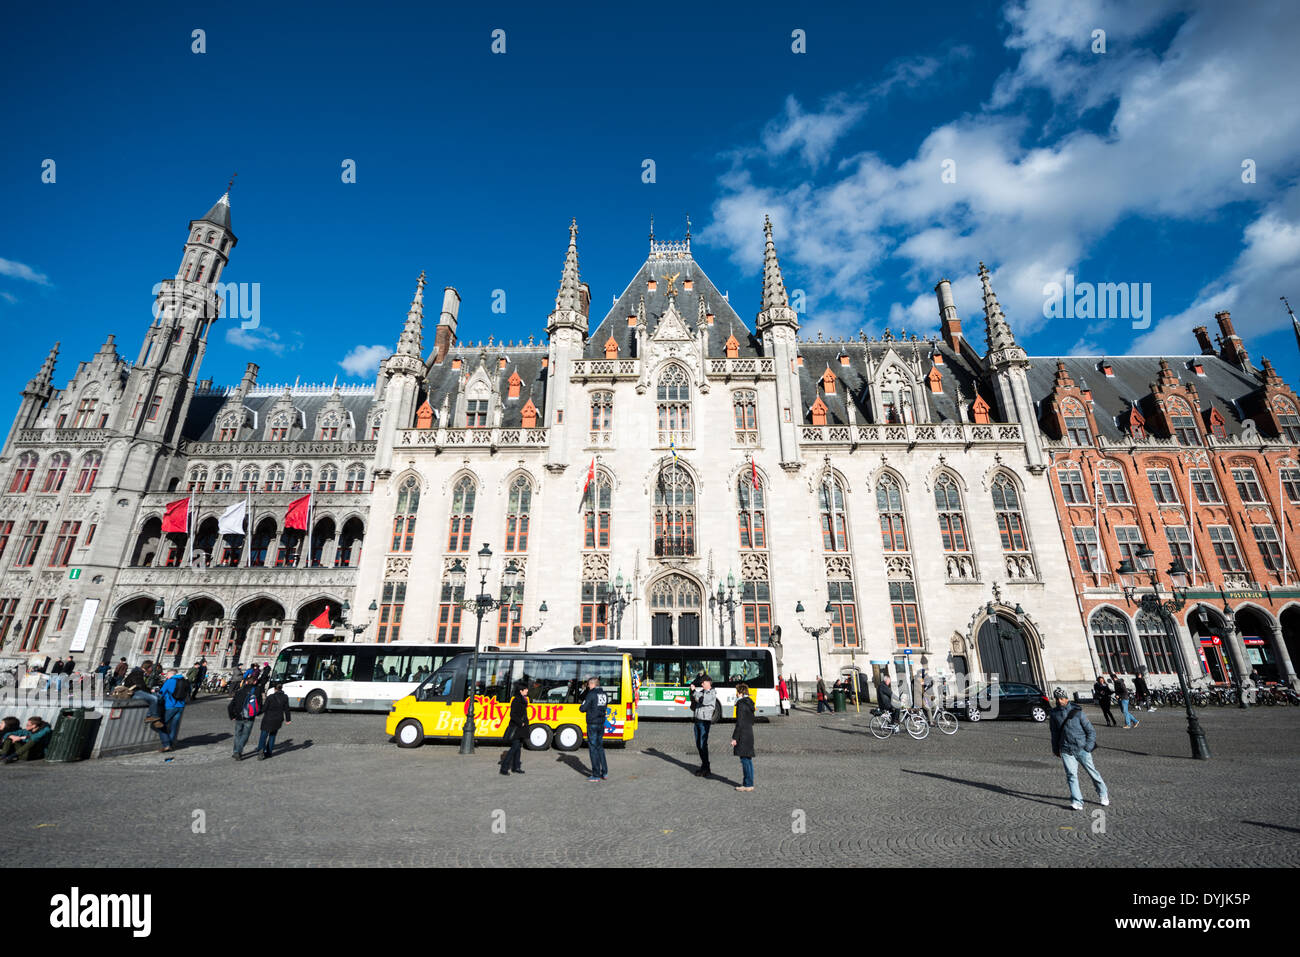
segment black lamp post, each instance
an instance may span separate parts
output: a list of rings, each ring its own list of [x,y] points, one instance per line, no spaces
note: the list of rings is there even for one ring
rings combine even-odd
[[[735,596],[737,585],[739,584],[743,597],[744,583],[743,579],[738,583],[734,575],[729,572],[725,588],[723,582],[719,582],[715,605],[715,600],[711,596],[710,603],[711,608],[716,607],[718,612],[719,644],[725,644],[721,611],[725,605],[730,623],[730,646],[736,646],[735,610],[737,603]]]
[[[1185,675],[1186,668],[1180,643],[1177,638],[1172,616],[1186,605],[1187,590],[1185,583],[1189,573],[1179,558],[1175,557],[1168,570],[1172,585],[1171,597],[1162,600],[1158,588],[1157,574],[1151,561],[1155,553],[1144,546],[1135,556],[1147,565],[1146,574],[1150,583],[1151,591],[1138,596],[1135,581],[1139,571],[1127,557],[1116,570],[1128,602],[1137,602],[1143,610],[1158,616],[1167,636],[1176,649],[1177,675],[1186,710],[1188,731],[1193,759],[1208,760],[1211,756],[1205,737],[1193,708]]]
[[[357,636],[366,630],[371,622],[368,622],[358,625],[351,624],[348,620],[350,609],[350,602],[345,600],[342,607],[342,622],[353,632],[353,640],[355,641]],[[378,611],[377,601],[373,600],[367,608],[372,614]]]
[[[544,625],[546,616],[548,609],[544,600],[540,605],[537,623],[525,629],[524,630],[524,651],[527,652],[529,638]],[[515,622],[521,621],[521,609],[517,605],[514,612]]]
[[[516,563],[512,560],[507,564],[503,574],[503,599],[493,599],[487,592],[486,585],[493,552],[485,542],[483,548],[477,553],[480,576],[480,590],[476,598],[461,602],[463,607],[475,611],[476,621],[475,645],[470,664],[467,692],[468,703],[466,720],[459,752],[464,755],[475,753],[475,703],[482,620],[487,612],[509,603],[518,572]],[[453,589],[464,586],[466,579],[466,570],[458,558],[448,572],[448,579]]]
[[[832,604],[828,600],[824,610],[828,618],[828,624],[818,627],[810,627],[805,620],[806,613],[801,601],[797,602],[795,611],[798,621],[803,629],[814,637],[817,651],[819,677],[824,677],[820,647],[820,637],[832,628],[829,619],[833,612]]]
[[[606,621],[606,635],[612,640],[621,640],[621,623],[625,607],[629,603],[631,594],[631,585],[630,580],[626,585],[620,571],[615,580],[610,582],[606,583],[604,602],[607,608]]]

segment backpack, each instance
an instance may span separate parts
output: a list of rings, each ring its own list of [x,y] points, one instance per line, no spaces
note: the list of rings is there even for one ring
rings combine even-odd
[[[183,674],[177,678],[176,684],[171,695],[174,700],[181,702],[188,701],[191,694],[192,688],[188,679]]]
[[[259,701],[255,687],[249,687],[246,697],[239,710],[239,718],[242,720],[250,720],[256,717],[263,710]]]

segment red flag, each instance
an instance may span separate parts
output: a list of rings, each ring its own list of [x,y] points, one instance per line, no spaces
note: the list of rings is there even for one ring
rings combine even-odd
[[[751,456],[752,484],[753,488],[757,489],[759,485],[757,472],[756,469],[756,464]]]
[[[188,533],[188,518],[190,499],[186,498],[165,505],[165,513],[160,530],[164,533]]]
[[[586,500],[589,488],[594,478],[594,456],[591,461],[584,486],[579,510],[581,511],[583,504]]]
[[[323,629],[328,629],[331,627],[330,622],[329,610],[327,606],[317,618],[312,621],[309,627]]]
[[[308,514],[311,498],[310,494],[291,502],[286,513],[284,527],[288,529],[306,530],[308,526]]]

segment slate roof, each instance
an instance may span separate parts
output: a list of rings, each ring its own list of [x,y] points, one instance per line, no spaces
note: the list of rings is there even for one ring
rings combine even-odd
[[[460,376],[473,376],[482,364],[490,380],[496,375],[497,392],[503,411],[501,428],[516,428],[522,425],[521,410],[531,398],[539,413],[538,422],[544,422],[547,376],[547,369],[542,365],[549,352],[545,345],[523,346],[477,346],[471,347],[453,346],[441,363],[428,365],[425,384],[426,396],[435,414],[435,425],[442,425],[436,420],[446,396],[449,414],[454,414]],[[517,370],[521,380],[519,398],[509,399],[509,378]],[[453,361],[456,357],[463,360],[461,370],[453,369]],[[505,368],[497,371],[500,357],[506,358]]]
[[[230,208],[227,196],[223,195],[209,210],[201,219],[202,221],[211,222],[227,229],[231,228]]]
[[[183,432],[185,438],[195,441],[215,441],[217,432],[216,417],[230,397],[219,391],[196,393],[191,400]],[[313,386],[296,393],[290,388],[294,407],[304,412],[307,427],[300,433],[291,436],[291,440],[310,440],[316,435],[316,417],[330,401],[332,390],[328,387]],[[367,416],[376,403],[373,391],[359,392],[342,392],[340,399],[342,407],[351,414],[355,440],[364,440],[367,436]],[[255,389],[242,403],[257,413],[257,427],[253,435],[242,437],[251,440],[263,439],[267,415],[283,395],[283,389],[276,391],[269,389]]]

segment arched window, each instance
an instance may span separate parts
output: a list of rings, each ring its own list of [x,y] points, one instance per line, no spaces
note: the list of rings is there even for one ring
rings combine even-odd
[[[102,459],[101,453],[94,451],[84,454],[80,464],[80,470],[74,492],[85,494],[93,490]]]
[[[525,476],[519,475],[510,487],[507,511],[505,546],[505,552],[525,552],[528,547],[529,515],[531,507],[531,485]]]
[[[824,551],[847,551],[847,523],[843,487],[837,478],[824,477],[819,489],[819,507]]]
[[[612,527],[612,482],[608,474],[598,469],[592,483],[592,488],[583,502],[584,524],[584,548],[602,550],[609,549]]]
[[[304,464],[300,464],[294,468],[291,486],[291,490],[296,491],[310,491],[313,473],[311,466]]]
[[[345,491],[364,491],[366,483],[366,469],[364,465],[360,464],[353,464],[348,467],[346,475]]]
[[[605,434],[612,430],[613,392],[599,391],[591,394],[590,420],[591,444],[597,444],[604,440]]]
[[[901,489],[896,479],[892,475],[884,474],[877,483],[877,502],[882,539],[882,548],[887,552],[907,550],[907,541]]]
[[[654,517],[655,555],[661,557],[674,557],[691,556],[695,555],[695,490],[692,478],[685,470],[675,465],[667,465],[660,470],[656,486],[654,504]]]
[[[739,515],[740,545],[742,549],[757,549],[766,548],[765,494],[762,484],[755,487],[752,470],[738,477],[737,490]]]
[[[1273,403],[1273,409],[1277,418],[1280,436],[1292,444],[1300,444],[1300,419],[1293,404],[1282,397],[1276,397]]]
[[[678,365],[668,365],[660,375],[657,389],[659,446],[682,446],[691,444],[691,413],[689,380],[684,370]]]
[[[233,468],[228,465],[221,465],[215,469],[212,487],[212,491],[229,491],[233,482]]]
[[[1091,627],[1094,643],[1104,673],[1131,674],[1133,670],[1129,628],[1125,619],[1112,609],[1102,609],[1093,616]]]
[[[273,416],[270,422],[270,427],[268,435],[270,441],[288,440],[293,420],[291,413],[283,412]]]
[[[880,382],[880,402],[884,421],[888,423],[910,423],[915,422],[911,384],[902,376],[896,367],[892,367]]]
[[[63,451],[52,455],[41,490],[44,493],[54,493],[59,492],[66,477],[71,456]]]
[[[29,451],[22,454],[17,461],[14,473],[8,491],[12,493],[19,493],[27,491],[32,481],[38,460],[37,453]]]
[[[240,480],[239,491],[244,492],[250,492],[255,491],[260,480],[260,469],[255,466],[247,466],[242,470]]]
[[[1028,547],[1026,531],[1018,491],[1014,482],[1006,474],[998,474],[993,483],[992,495],[1003,551],[1027,551]]]
[[[966,534],[964,514],[959,487],[949,474],[941,474],[935,482],[935,503],[938,514],[942,545],[945,551],[954,552],[964,552],[969,550]]]
[[[323,466],[320,470],[318,478],[317,491],[330,492],[335,491],[337,483],[338,473],[338,468],[332,464]]]
[[[1176,674],[1175,648],[1159,616],[1143,611],[1137,615],[1137,629],[1140,643],[1149,671],[1154,674]]]
[[[470,550],[470,538],[472,531],[473,513],[475,505],[476,488],[472,479],[466,476],[456,485],[453,496],[450,519],[447,552],[466,551]]]
[[[189,473],[187,483],[187,490],[191,492],[203,492],[206,485],[208,475],[208,471],[205,467],[199,466],[194,466]]]
[[[1089,428],[1085,410],[1079,402],[1069,398],[1062,405],[1062,413],[1065,436],[1072,446],[1081,447],[1092,446],[1091,433]]]
[[[95,421],[94,412],[99,400],[89,391],[80,399],[72,424],[72,428],[92,428]]]
[[[401,484],[398,491],[391,546],[392,552],[410,552],[412,548],[420,495],[418,480],[413,476],[408,476]]]
[[[286,472],[284,466],[277,463],[272,465],[267,468],[264,490],[268,492],[279,492],[283,490]]]
[[[321,440],[333,440],[339,438],[341,423],[341,419],[338,413],[332,412],[320,416],[318,421],[319,423],[319,433],[317,438]]]
[[[743,445],[756,445],[758,440],[756,409],[756,392],[749,390],[740,390],[733,393],[733,410],[735,437],[736,441]]]
[[[1200,434],[1195,419],[1189,406],[1180,399],[1172,399],[1166,407],[1169,419],[1171,436],[1181,445],[1190,446],[1202,444]]]

